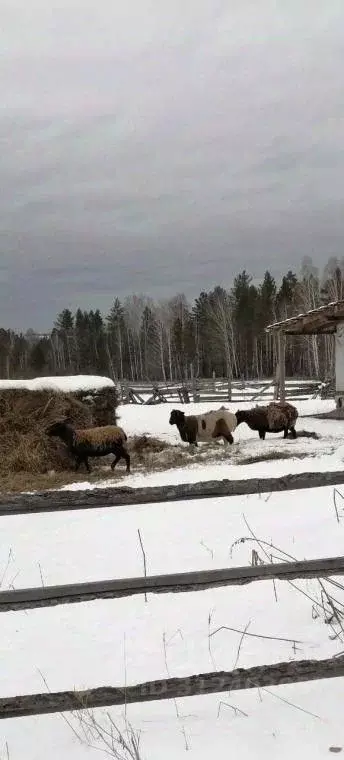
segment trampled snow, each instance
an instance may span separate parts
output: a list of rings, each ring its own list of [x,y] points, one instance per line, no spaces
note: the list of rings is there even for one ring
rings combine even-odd
[[[288,582],[258,582],[242,587],[230,587],[190,593],[149,595],[147,601],[141,596],[3,614],[1,620],[1,680],[0,697],[39,691],[131,684],[151,679],[250,666],[297,659],[330,657],[344,650],[344,638],[339,626],[325,624],[320,584],[315,580]],[[344,489],[324,488],[301,491],[164,504],[145,505],[1,518],[0,573],[3,588],[33,586],[142,575],[143,569],[138,529],[142,537],[149,574],[251,564],[253,548],[266,561],[263,551],[252,539],[250,528],[258,538],[274,545],[266,550],[274,561],[286,559],[285,552],[299,560],[343,554],[344,524]],[[127,717],[135,729],[141,731],[141,754],[143,760],[178,760],[184,756],[207,760],[211,754],[219,758],[233,756],[245,760],[268,760],[297,758],[317,760],[328,756],[331,747],[344,748],[341,700],[344,678],[330,680],[181,699],[170,701],[127,706]],[[239,464],[208,464],[146,476],[134,474],[124,482],[130,484],[212,479],[218,477],[252,477],[307,470],[338,469],[343,466],[342,422],[301,418],[297,427],[317,431],[321,438],[284,441],[278,434],[262,441],[243,424],[235,434],[237,449],[257,454],[271,448],[303,452],[306,458]],[[61,715],[6,720],[0,723],[0,757],[13,759],[38,760],[86,760],[102,756],[100,739],[92,741],[96,748],[89,748],[78,719],[66,713],[70,726]],[[170,404],[149,407],[129,406],[120,408],[121,422],[129,434],[144,432],[178,442],[178,432],[168,424]],[[310,401],[297,404],[302,415],[332,408],[333,402]],[[124,709],[112,708],[109,712],[122,729]],[[343,603],[344,592],[324,582],[325,588]],[[94,715],[107,728],[105,710],[95,710]],[[249,623],[247,633],[276,638],[256,638],[240,634]],[[188,405],[187,412],[202,411],[202,406]]]

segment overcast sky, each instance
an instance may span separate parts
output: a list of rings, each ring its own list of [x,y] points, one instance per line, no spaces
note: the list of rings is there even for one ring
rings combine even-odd
[[[1,33],[0,99],[1,177],[0,210],[0,327],[49,329],[58,310],[68,307],[108,309],[114,296],[143,292],[160,299],[184,290],[190,297],[219,283],[230,286],[233,276],[245,267],[258,279],[268,267],[277,278],[289,267],[298,269],[303,254],[321,266],[330,255],[343,255],[344,137],[344,0],[75,0],[0,0]]]

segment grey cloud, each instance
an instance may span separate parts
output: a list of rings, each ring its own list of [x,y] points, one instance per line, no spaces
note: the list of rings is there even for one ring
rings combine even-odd
[[[127,0],[125,4],[63,0],[53,9],[42,0],[8,0],[3,3],[4,48],[1,81],[3,108],[0,119],[2,193],[0,203],[0,324],[48,330],[57,310],[67,305],[108,309],[113,296],[143,291],[159,299],[183,290],[191,297],[220,281],[229,285],[234,274],[245,266],[258,279],[268,267],[278,277],[289,267],[297,268],[303,255],[311,255],[318,266],[330,255],[341,255],[343,234],[343,163],[342,142],[344,113],[342,61],[344,9],[342,1],[292,0],[278,7],[269,0],[239,4],[201,0],[158,3],[152,0]]]

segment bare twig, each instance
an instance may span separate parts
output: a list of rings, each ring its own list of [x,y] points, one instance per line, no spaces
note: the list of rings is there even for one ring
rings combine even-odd
[[[208,617],[208,650],[211,662],[213,666],[214,670],[216,670],[216,665],[214,657],[212,652],[211,645],[210,628],[212,620],[212,616],[215,610],[213,609],[209,612]]]
[[[127,678],[127,666],[126,645],[126,634],[124,633],[123,643],[123,647],[124,667],[124,676],[125,694],[126,696]],[[125,721],[127,721],[127,703],[125,699],[124,710]]]
[[[80,736],[73,726],[71,722],[64,713],[65,712],[60,712],[59,714],[60,716],[65,722],[78,740],[82,742],[82,738],[80,738]],[[46,687],[48,692],[51,693],[49,686],[45,677],[39,668],[37,668],[38,672],[41,676],[42,680]]]
[[[256,638],[273,640],[286,642],[294,644],[295,643],[303,644],[305,642],[292,638],[277,637],[266,635],[262,635],[251,633],[247,633],[245,629],[243,631],[239,629],[234,628],[227,626],[222,626],[210,633],[210,637],[216,634],[222,630],[227,630],[245,635]]]
[[[190,749],[187,738],[185,727],[182,721],[182,717],[180,714],[178,706],[177,699],[173,697],[174,708],[175,706],[176,716],[179,723],[180,723],[181,729],[180,729],[184,739],[185,751]],[[168,665],[167,654],[167,649],[168,643],[166,639],[166,634],[167,633],[163,632],[163,641],[164,659],[166,671],[169,678],[170,678],[170,673]],[[170,642],[173,637],[169,639]]]
[[[165,667],[168,677],[170,677],[170,674],[168,666],[167,657],[167,651],[166,634],[167,633],[163,632],[163,643],[164,659]]]
[[[9,588],[13,588],[11,589],[15,590],[14,583],[14,582],[17,578],[21,571],[22,570],[18,570],[12,578],[9,584]]]
[[[163,641],[164,659],[166,671],[169,678],[170,678],[170,673],[168,665],[167,656],[167,651],[166,634],[167,633],[163,632]],[[180,715],[177,700],[174,698],[173,700],[176,712],[177,718],[180,719]]]
[[[271,547],[292,561],[298,561],[293,555],[288,554],[279,548],[270,543],[258,538],[253,531],[244,515],[242,516],[251,535],[251,538],[243,538],[233,543],[231,547],[231,552],[235,545],[245,542],[247,540],[251,540],[255,541],[263,553],[269,561],[269,564],[272,564],[272,555],[265,550],[264,546]],[[321,592],[325,595],[328,606],[341,629],[344,636],[344,627],[343,627],[339,616],[344,613],[344,608],[342,613],[337,609],[336,604],[343,608],[343,604],[337,600],[327,592],[324,586],[324,581],[321,579],[317,579],[320,586]],[[287,582],[300,593],[311,600],[318,608],[322,609],[325,617],[325,621],[329,622],[327,619],[328,616],[323,603],[323,597],[321,603],[320,603],[306,592],[291,581]],[[338,583],[330,578],[328,582],[331,586]],[[341,497],[344,498],[340,492],[338,492]]]
[[[234,711],[235,715],[239,715],[240,714],[243,716],[248,717],[248,714],[239,708],[228,703],[223,701],[220,701],[217,714],[217,718],[219,718],[222,706],[223,707],[227,707]]]
[[[212,559],[214,558],[214,554],[213,550],[206,545],[203,541],[200,541],[200,545],[210,554]]]
[[[10,548],[8,555],[7,562],[4,569],[0,582],[0,588],[2,587],[7,571],[13,556],[12,553],[12,548]]]
[[[273,586],[275,599],[276,603],[278,602],[277,591],[276,582],[274,578],[273,580]],[[271,558],[271,562],[272,564],[272,560]]]
[[[168,646],[178,634],[180,636],[181,640],[185,640],[184,639],[181,629],[177,629],[174,634],[171,635],[167,642]]]
[[[190,748],[188,742],[186,733],[185,728],[183,725],[181,730],[184,738],[185,745],[185,749],[187,752]]]
[[[263,550],[263,546],[266,546],[270,548],[274,549],[282,555],[290,560],[296,561],[296,558],[289,554],[284,551],[270,542],[265,541],[256,537],[252,530],[249,526],[244,515],[243,516],[244,520],[251,534],[249,537],[245,536],[238,539],[231,544],[230,549],[230,555],[232,558],[233,549],[240,544],[248,542],[254,542],[258,544],[265,555],[269,560],[269,553]],[[279,561],[283,561],[283,557],[282,559]]]
[[[276,694],[265,687],[260,687],[262,691],[263,691],[286,704],[306,714],[310,715],[310,716],[322,721],[323,720],[320,716],[302,708],[294,703]]]
[[[147,572],[146,557],[141,536],[140,529],[138,529],[138,532],[139,540],[142,552],[143,558],[144,571],[144,575],[145,577],[147,576]],[[147,602],[147,595],[145,592],[145,602]]]
[[[236,657],[234,667],[233,665],[233,669],[234,671],[236,667],[239,660],[240,653],[243,641],[251,622],[250,620],[249,620],[244,629],[241,636],[239,643]]]
[[[265,542],[260,541],[254,533],[249,524],[244,514],[243,513],[243,518],[246,525],[252,537],[257,543],[261,550],[265,555],[269,561],[270,563],[270,557],[268,553],[264,548],[263,544],[268,545],[270,545]],[[271,548],[275,548],[278,552],[279,551],[278,547],[271,546],[271,544],[270,543]],[[281,552],[285,555],[283,556],[288,556],[285,552]],[[291,555],[289,555],[290,557],[291,559]]]
[[[252,566],[258,566],[259,564],[263,564],[263,562],[260,558],[257,551],[254,549],[252,549],[251,562]]]
[[[125,722],[125,731],[121,731],[116,724],[109,712],[105,713],[108,724],[104,721],[97,720],[93,711],[86,710],[84,705],[83,710],[78,713],[78,721],[82,725],[84,738],[79,739],[81,743],[92,749],[100,751],[116,760],[141,760],[140,747],[140,732],[135,731],[129,722]]]
[[[42,564],[38,563],[38,567],[39,567],[41,583],[43,588],[44,588],[44,583],[42,571],[41,565]]]
[[[336,514],[337,523],[339,524],[340,522],[340,520],[337,505],[336,497],[337,495],[343,500],[344,500],[344,496],[343,495],[338,489],[334,487],[333,492],[333,501]]]

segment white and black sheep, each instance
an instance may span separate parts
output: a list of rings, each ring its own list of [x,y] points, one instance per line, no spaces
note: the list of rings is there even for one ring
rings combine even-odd
[[[209,442],[213,440],[222,438],[226,442],[232,444],[233,440],[232,434],[237,424],[236,415],[227,410],[223,409],[212,411],[199,415],[187,415],[179,410],[175,409],[171,411],[169,424],[177,426],[181,439],[187,443],[197,445],[198,442]]]
[[[125,445],[127,437],[123,429],[117,426],[112,425],[83,429],[75,429],[70,418],[64,420],[54,423],[46,430],[46,434],[51,437],[58,437],[66,444],[69,451],[75,458],[75,469],[77,470],[82,462],[84,463],[88,472],[90,472],[90,468],[88,460],[89,457],[99,457],[114,453],[115,458],[111,464],[111,469],[113,469],[122,457],[126,463],[126,473],[130,474],[130,456]]]
[[[289,429],[293,438],[297,437],[295,429],[295,424],[298,417],[298,411],[293,405],[286,402],[272,402],[265,406],[258,406],[249,410],[238,410],[236,413],[237,424],[245,423],[249,426],[251,430],[258,431],[260,439],[264,440],[266,433],[275,433],[284,432],[284,438],[287,438]]]

